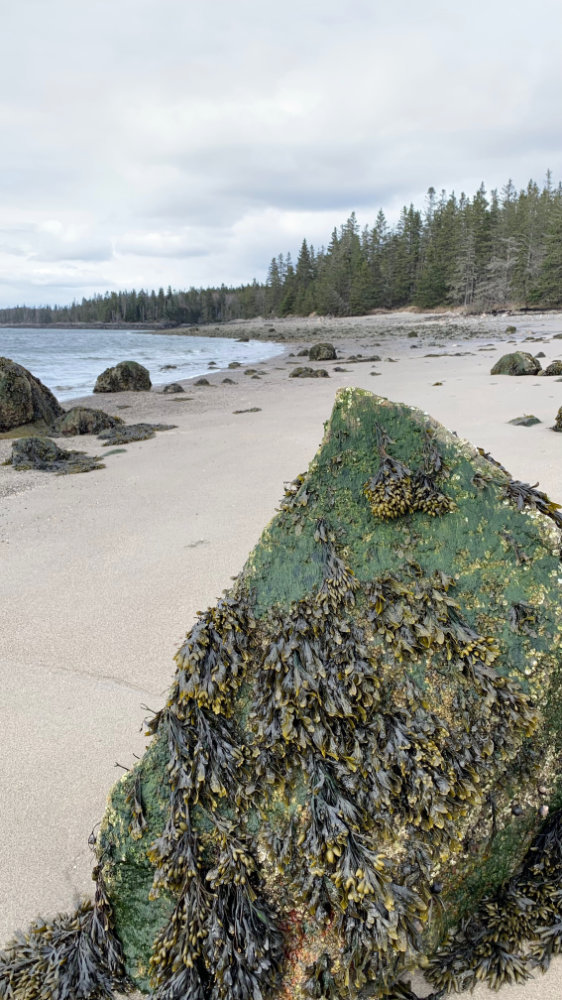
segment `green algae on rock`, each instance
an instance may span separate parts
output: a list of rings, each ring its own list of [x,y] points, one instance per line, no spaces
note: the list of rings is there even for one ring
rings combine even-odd
[[[73,407],[57,420],[55,424],[55,431],[65,436],[72,436],[88,434],[96,434],[103,430],[116,427],[125,423],[121,417],[114,417],[101,410],[78,406]]]
[[[119,426],[115,426],[102,431],[97,438],[104,441],[103,447],[108,447],[114,445],[127,444],[136,441],[146,440],[154,437],[157,431],[163,431],[171,429],[175,429],[176,425],[142,423],[127,425],[121,422]]]
[[[25,368],[8,358],[0,357],[0,432],[42,420],[46,425],[50,425],[59,417],[63,415],[64,411],[51,391]]]
[[[176,657],[177,669],[167,702],[148,724],[153,738],[142,760],[114,786],[97,839],[96,883],[102,886],[108,932],[121,942],[123,977],[162,1000],[232,1000],[415,996],[402,982],[409,970],[424,966],[437,987],[457,988],[486,976],[495,986],[545,966],[562,943],[557,902],[562,882],[560,843],[562,701],[560,690],[560,509],[534,487],[513,480],[503,467],[420,412],[357,389],[339,391],[320,449],[306,473],[296,477],[231,590],[199,616]],[[0,959],[0,990],[22,986],[17,1000],[41,996],[18,976],[22,958],[16,942]],[[524,928],[530,947],[515,934],[516,908],[527,895],[534,901]]]

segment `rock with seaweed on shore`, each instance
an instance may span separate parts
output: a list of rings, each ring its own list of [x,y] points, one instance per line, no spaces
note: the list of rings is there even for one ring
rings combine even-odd
[[[558,411],[555,419],[555,423],[552,429],[557,432],[562,432],[562,407],[560,407]]]
[[[182,385],[178,382],[174,382],[164,386],[161,393],[165,394],[182,393],[185,391]]]
[[[308,354],[310,360],[316,361],[337,360],[337,355],[336,350],[333,344],[325,342],[312,345],[309,349]]]
[[[61,475],[87,472],[101,469],[105,467],[99,458],[80,451],[71,451],[59,448],[54,441],[43,437],[24,437],[13,441],[11,457],[7,460],[6,464],[11,464],[15,470],[22,471],[35,470],[51,472]],[[1,993],[1,964],[0,966],[0,997]]]
[[[326,378],[330,376],[326,369],[314,369],[308,366],[297,366],[289,374],[289,378]]]
[[[8,358],[0,357],[0,432],[5,432],[24,425],[41,421],[48,426],[52,425],[56,419],[64,414],[64,410],[50,390],[27,369]]]
[[[149,391],[152,385],[149,371],[142,365],[134,361],[126,360],[106,369],[97,378],[93,391],[95,393],[109,393],[127,391]]]
[[[78,955],[85,949],[94,971],[112,989],[134,985],[159,997],[227,1000],[413,996],[401,982],[409,970],[422,966],[438,990],[486,980],[496,987],[546,965],[562,944],[557,892],[562,878],[560,740],[562,733],[559,508],[536,488],[515,480],[495,459],[456,437],[422,412],[360,390],[340,389],[319,450],[308,470],[287,487],[279,509],[229,591],[197,618],[176,658],[177,668],[166,703],[147,724],[152,740],[142,759],[115,784],[96,841],[95,900],[68,917],[43,922],[14,941],[0,957],[0,994],[35,1000],[77,995]]]
[[[73,407],[55,422],[54,433],[69,436],[88,434],[96,434],[103,430],[116,427],[125,423],[121,417],[114,417],[98,409],[78,406]]]
[[[104,447],[115,445],[127,444],[132,442],[150,439],[155,436],[157,431],[163,431],[174,429],[177,425],[142,423],[128,425],[124,424],[103,431],[98,435],[98,439],[104,441]]]
[[[507,422],[511,424],[517,426],[524,426],[526,427],[535,425],[541,423],[541,420],[532,414],[525,414],[523,415],[512,419]]]
[[[562,376],[562,360],[557,359],[552,362],[545,368],[543,372],[543,376]]]
[[[541,370],[540,362],[532,354],[521,351],[516,351],[502,356],[491,370],[490,375],[502,374],[514,376],[537,375]]]

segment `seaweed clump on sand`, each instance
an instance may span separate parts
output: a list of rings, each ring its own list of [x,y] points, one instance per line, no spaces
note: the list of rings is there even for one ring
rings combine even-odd
[[[7,460],[6,464],[11,464],[16,470],[21,471],[34,469],[41,471],[53,472],[59,475],[82,473],[104,468],[103,464],[97,456],[90,456],[83,452],[63,449],[59,448],[54,442],[46,438],[34,437],[19,438],[13,441],[11,458]]]
[[[102,431],[98,436],[99,439],[104,441],[104,447],[115,445],[127,444],[132,442],[150,439],[155,436],[156,432],[174,429],[177,425],[141,423],[126,425],[122,424]]]
[[[359,997],[416,998],[403,978],[412,969],[423,967],[439,991],[486,979],[494,985],[545,967],[560,943],[560,737],[561,732],[559,558],[561,520],[557,505],[419,411],[349,388],[340,391],[321,446],[307,472],[296,477],[233,587],[214,606],[199,614],[176,658],[177,668],[167,702],[147,724],[152,740],[142,760],[114,786],[96,842],[109,925],[122,945],[124,976],[161,1000],[249,1000]],[[7,962],[16,987],[20,956],[16,946]]]

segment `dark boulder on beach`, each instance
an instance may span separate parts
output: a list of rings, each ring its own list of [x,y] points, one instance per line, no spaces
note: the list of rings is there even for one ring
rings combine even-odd
[[[167,385],[162,389],[163,394],[179,393],[183,393],[185,391],[180,383],[175,382]]]
[[[552,429],[558,432],[562,432],[562,407],[560,407],[557,413],[555,420],[555,424]]]
[[[422,966],[437,990],[516,980],[547,964],[562,944],[558,897],[562,877],[560,744],[562,735],[560,545],[562,519],[556,504],[534,487],[513,479],[499,463],[417,410],[356,389],[340,389],[319,450],[307,471],[296,477],[238,577],[215,605],[200,613],[176,657],[176,671],[165,705],[149,720],[150,743],[144,757],[114,785],[96,841],[96,899],[72,915],[36,925],[0,955],[0,992],[13,997],[30,981],[38,984],[28,1000],[76,995],[79,954],[112,986],[136,985],[160,998],[263,999],[413,996],[400,981],[409,970]]]
[[[543,376],[562,376],[562,361],[557,359],[552,362],[545,368],[543,372]]]
[[[123,419],[119,417],[114,417],[101,410],[78,406],[72,408],[56,421],[55,428],[56,432],[66,436],[90,434],[97,434],[103,430],[115,427],[124,423]]]
[[[524,426],[526,427],[535,425],[541,423],[540,419],[534,415],[530,414],[526,414],[519,417],[513,418],[507,422],[511,424],[517,426]]]
[[[96,456],[89,456],[83,452],[61,449],[51,439],[39,437],[24,437],[14,441],[12,447],[12,454],[7,463],[12,465],[15,470],[22,471],[35,470],[53,472],[59,475],[81,473],[103,468],[103,463]],[[2,996],[2,971],[0,962],[0,996]]]
[[[310,360],[318,361],[333,360],[337,359],[337,355],[335,347],[329,343],[318,343],[310,347],[308,354]]]
[[[532,355],[526,352],[517,351],[502,356],[496,364],[492,367],[490,374],[493,375],[502,374],[515,376],[534,375],[538,374],[541,370],[540,362]]]
[[[98,376],[94,388],[93,393],[105,393],[127,391],[149,391],[152,385],[149,372],[144,366],[134,361],[123,361],[112,367],[108,368]]]
[[[289,374],[289,378],[326,378],[330,376],[326,369],[316,369],[306,366],[300,366],[293,369]]]
[[[64,410],[50,390],[26,368],[7,358],[0,356],[0,433],[26,424],[41,421],[48,425],[52,425],[56,418],[64,414]]]

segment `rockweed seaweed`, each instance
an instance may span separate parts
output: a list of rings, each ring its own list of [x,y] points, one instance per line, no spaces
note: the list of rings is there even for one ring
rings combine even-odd
[[[36,920],[25,933],[19,933],[0,954],[0,996],[9,1000],[95,1000],[114,997],[114,990],[128,991],[132,985],[125,972],[122,950],[114,931],[112,911],[99,865],[93,872],[97,881],[94,904],[83,902],[75,912],[67,915],[57,915],[52,920]]]
[[[436,475],[446,475],[447,471],[443,460],[436,446],[432,435],[426,430],[424,434],[424,450],[422,467],[413,473],[404,463],[387,454],[387,446],[393,443],[386,432],[378,426],[377,431],[377,443],[380,459],[380,465],[376,475],[365,483],[364,492],[368,499],[374,516],[383,519],[393,519],[419,510],[432,516],[446,513],[454,508],[453,501],[439,490],[435,482]]]
[[[484,899],[476,913],[462,920],[439,949],[426,970],[426,976],[432,983],[445,990],[462,991],[472,989],[479,981],[485,981],[496,989],[506,983],[523,982],[537,969],[546,971],[553,956],[562,952],[562,815],[560,810],[548,820],[530,848],[518,873],[493,896]]]

